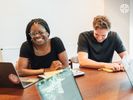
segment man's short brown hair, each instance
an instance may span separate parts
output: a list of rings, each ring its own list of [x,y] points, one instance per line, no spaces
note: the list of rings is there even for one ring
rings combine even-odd
[[[97,15],[99,16],[94,17],[93,23],[93,27],[95,30],[99,28],[100,29],[110,29],[111,28],[111,24],[108,18],[105,16]]]

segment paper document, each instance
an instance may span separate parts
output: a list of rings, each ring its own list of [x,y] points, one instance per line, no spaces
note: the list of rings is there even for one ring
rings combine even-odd
[[[32,77],[28,78],[24,77],[20,77],[21,81],[24,82],[35,82],[39,80],[39,78],[30,78]]]
[[[39,77],[44,78],[48,78],[54,75],[63,71],[63,69],[54,71],[46,72],[42,75],[38,75]]]

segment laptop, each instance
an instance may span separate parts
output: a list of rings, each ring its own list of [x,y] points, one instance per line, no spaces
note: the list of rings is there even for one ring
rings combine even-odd
[[[52,76],[48,78],[43,79],[37,83],[36,82],[36,86],[42,100],[83,100],[83,99],[80,92],[76,82],[74,78],[72,73],[69,68],[65,68],[67,69],[64,69],[58,73],[57,73]]]
[[[123,60],[122,58],[122,63],[124,66],[124,68],[126,72],[130,82],[133,88],[133,58],[132,58],[129,56],[124,56]]]
[[[40,78],[20,78],[15,68],[12,63],[8,62],[0,62],[0,87],[13,88],[28,88],[26,87],[30,86],[40,80],[38,79]]]

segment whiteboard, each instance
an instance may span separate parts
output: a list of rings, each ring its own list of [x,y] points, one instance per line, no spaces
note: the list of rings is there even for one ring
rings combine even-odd
[[[15,47],[16,48],[2,48],[0,49],[1,53],[1,55],[2,59],[1,57],[2,62],[12,62],[13,64],[14,65],[15,65],[17,60],[18,60],[19,54],[19,48]]]

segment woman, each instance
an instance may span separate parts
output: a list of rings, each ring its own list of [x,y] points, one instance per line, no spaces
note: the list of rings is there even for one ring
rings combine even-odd
[[[22,44],[20,51],[20,57],[19,57],[17,69],[21,77],[22,76],[35,75],[42,74],[47,71],[52,71],[63,68],[67,66],[68,66],[68,61],[67,54],[65,50],[64,46],[61,40],[57,37],[51,38],[51,39],[49,38],[50,32],[49,26],[48,26],[47,22],[40,18],[36,19],[34,19],[29,22],[26,29],[26,33],[27,41]]]

